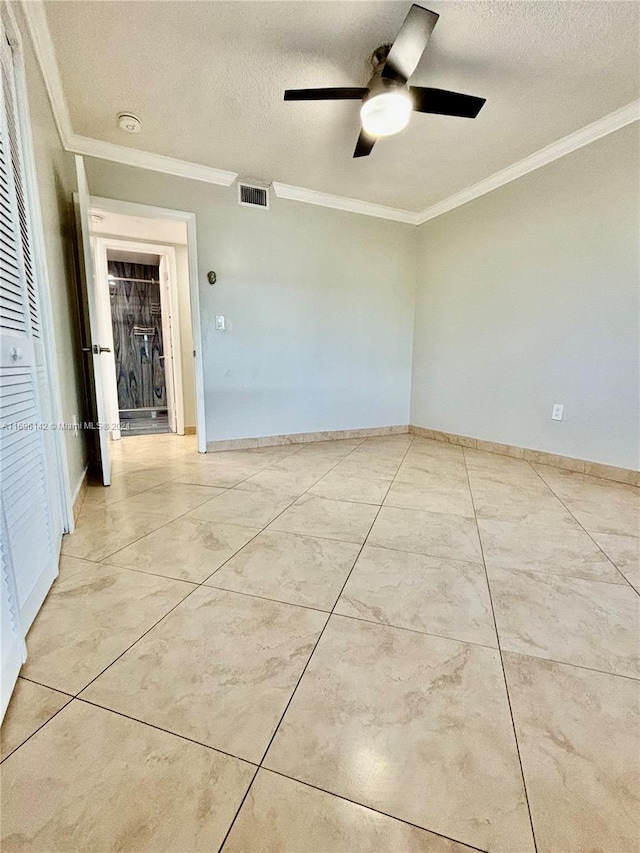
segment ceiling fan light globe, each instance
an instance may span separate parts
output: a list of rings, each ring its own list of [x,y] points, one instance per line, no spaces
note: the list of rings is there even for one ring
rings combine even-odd
[[[361,116],[362,126],[365,132],[373,136],[389,136],[400,132],[408,125],[413,107],[413,103],[407,91],[392,91],[375,95],[367,99],[361,107]]]

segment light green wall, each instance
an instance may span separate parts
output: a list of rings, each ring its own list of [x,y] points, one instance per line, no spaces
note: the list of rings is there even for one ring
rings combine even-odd
[[[85,419],[84,386],[79,341],[77,295],[71,250],[72,222],[69,206],[75,186],[72,157],[63,150],[56,128],[45,88],[18,5],[13,4],[22,35],[37,179],[43,225],[47,267],[49,282],[63,421],[71,424],[74,418],[81,423]],[[87,465],[86,437],[67,430],[65,437],[70,485],[74,496],[81,483]]]
[[[639,468],[639,268],[640,204],[638,181],[639,147],[638,124],[633,124],[420,227],[413,369],[412,424],[625,467]],[[565,404],[564,421],[551,421],[552,404]]]
[[[194,212],[196,217],[208,440],[408,424],[409,410],[415,276],[416,228],[409,225],[273,198],[270,212],[238,206],[235,187],[225,188],[88,158],[86,164],[90,190],[93,195]],[[214,332],[215,314],[226,316],[227,332]],[[219,282],[212,288],[205,277],[208,270],[216,270]]]
[[[638,127],[636,123],[418,228],[273,198],[270,213],[238,207],[234,190],[97,160],[87,160],[90,189],[96,195],[196,212],[208,440],[408,423],[628,467],[639,468],[639,252]],[[75,286],[69,256],[69,200],[74,187],[72,158],[61,148],[40,74],[25,36],[24,40],[38,179],[42,204],[64,419],[83,418]],[[84,441],[66,434],[72,487],[79,484],[86,462]],[[550,421],[551,405],[565,403],[564,421]],[[213,331],[215,313],[227,316],[227,333]],[[209,268],[218,272],[218,284],[211,288],[205,279]]]

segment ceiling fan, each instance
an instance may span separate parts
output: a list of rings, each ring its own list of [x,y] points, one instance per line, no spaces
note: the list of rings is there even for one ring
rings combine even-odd
[[[412,111],[471,118],[476,118],[486,99],[435,88],[409,86],[408,81],[418,64],[438,19],[438,14],[414,4],[407,15],[393,44],[380,46],[372,54],[373,73],[366,87],[351,87],[285,90],[284,101],[331,100],[362,100],[360,111],[362,126],[353,157],[369,156],[378,137],[396,134],[408,125]]]

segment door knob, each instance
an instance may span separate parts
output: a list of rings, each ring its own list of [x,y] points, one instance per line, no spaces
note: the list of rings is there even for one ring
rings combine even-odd
[[[23,359],[23,352],[21,348],[13,346],[11,349],[10,355],[13,361],[17,361]]]
[[[95,354],[99,354],[103,352],[111,352],[110,348],[101,346],[96,344],[95,344],[91,347],[91,351]],[[89,351],[88,348],[82,348],[86,351]]]

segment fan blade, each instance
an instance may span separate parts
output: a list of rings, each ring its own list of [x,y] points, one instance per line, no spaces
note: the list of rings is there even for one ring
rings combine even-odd
[[[485,103],[486,99],[469,95],[432,88],[411,86],[410,91],[414,99],[414,110],[419,112],[471,118],[475,118]]]
[[[353,156],[355,158],[367,156],[371,153],[376,141],[376,137],[369,135],[363,130],[361,130]]]
[[[405,83],[415,70],[425,49],[439,16],[438,14],[414,4],[405,19],[387,57],[382,73],[382,77],[398,79]]]
[[[343,87],[341,88],[327,88],[305,89],[285,90],[284,97],[284,101],[306,101],[329,100],[340,100],[347,99],[360,100],[367,94],[368,88]]]

